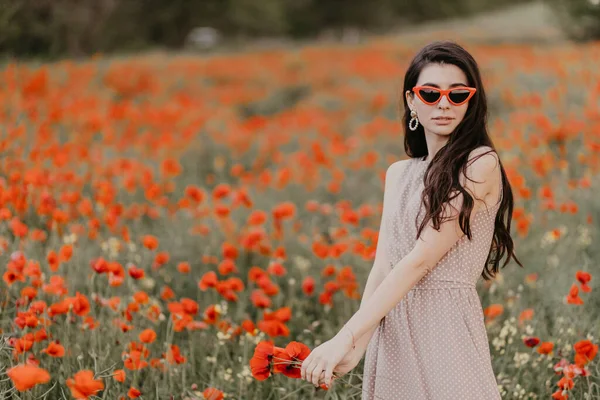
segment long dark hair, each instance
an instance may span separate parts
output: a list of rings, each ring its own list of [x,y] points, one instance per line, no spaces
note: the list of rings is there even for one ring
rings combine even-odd
[[[410,110],[404,94],[416,85],[422,69],[430,63],[442,63],[456,65],[466,74],[468,85],[478,89],[469,102],[469,106],[463,119],[449,136],[449,140],[435,155],[428,166],[424,179],[424,188],[421,199],[426,209],[426,214],[417,231],[417,239],[430,219],[435,229],[439,229],[442,222],[443,204],[455,197],[449,194],[457,192],[463,194],[463,204],[459,216],[459,223],[462,231],[471,241],[470,217],[474,204],[473,198],[458,181],[461,170],[466,177],[467,163],[470,153],[481,146],[488,146],[496,151],[487,130],[487,101],[478,66],[475,60],[463,47],[452,41],[436,41],[422,48],[412,61],[405,75],[402,96],[404,107],[402,120],[405,132],[404,143],[405,153],[412,158],[421,158],[429,155],[424,130],[421,123],[414,132],[408,128],[410,118]],[[520,267],[524,267],[514,254],[514,246],[510,231],[513,209],[513,194],[506,174],[501,162],[498,158],[501,171],[503,192],[502,199],[497,212],[491,248],[482,275],[485,281],[494,277],[499,270],[500,261],[507,252],[507,257],[502,267],[506,266],[512,256]]]

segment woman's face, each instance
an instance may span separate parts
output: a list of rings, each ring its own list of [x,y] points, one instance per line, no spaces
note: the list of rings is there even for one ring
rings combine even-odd
[[[411,91],[407,91],[405,95],[410,109],[416,111],[419,124],[423,126],[426,134],[431,134],[441,136],[449,136],[450,134],[463,119],[468,107],[469,102],[459,106],[453,105],[446,96],[442,96],[439,102],[434,105],[429,105],[423,102]],[[469,86],[465,73],[458,67],[452,64],[430,63],[424,67],[419,76],[416,86],[425,85],[434,86],[443,89],[448,89],[453,86]],[[448,117],[452,119],[447,122],[433,119],[440,117]]]

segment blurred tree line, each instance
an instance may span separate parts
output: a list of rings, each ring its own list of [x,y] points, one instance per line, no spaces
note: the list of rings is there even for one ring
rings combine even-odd
[[[572,39],[578,41],[583,41],[600,39],[600,0],[544,0],[548,4],[554,9],[557,21],[564,33]]]
[[[216,28],[225,37],[278,37],[309,38],[317,36],[325,30],[339,31],[349,27],[363,29],[373,33],[381,33],[391,28],[410,25],[425,21],[467,15],[529,0],[426,0],[217,0],[0,0],[0,53],[18,57],[29,56],[55,57],[66,55],[75,56],[100,52],[127,51],[155,47],[177,48],[183,46],[187,36],[194,27],[205,26]],[[546,0],[562,4],[578,4],[583,8],[586,3],[598,0]]]

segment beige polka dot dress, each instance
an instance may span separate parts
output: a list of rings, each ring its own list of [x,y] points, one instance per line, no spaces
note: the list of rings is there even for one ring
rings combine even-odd
[[[381,321],[376,329],[366,350],[362,390],[362,400],[494,400],[501,399],[492,366],[488,340],[481,303],[476,288],[476,283],[481,274],[491,246],[495,217],[500,202],[493,206],[476,212],[471,221],[472,241],[465,235],[440,261]],[[402,259],[415,245],[417,232],[415,221],[421,205],[420,223],[425,213],[421,200],[425,171],[430,161],[424,161],[421,157],[408,160],[396,182],[392,185],[391,204],[384,219],[387,251],[390,268]]]

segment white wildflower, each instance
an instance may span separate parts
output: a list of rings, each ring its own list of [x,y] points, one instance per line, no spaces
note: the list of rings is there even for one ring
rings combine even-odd
[[[220,331],[218,332],[217,333],[217,337],[219,341],[223,342],[231,338],[231,334],[229,333],[224,333]]]
[[[492,341],[492,345],[493,345],[496,351],[498,351],[506,345],[506,341],[504,339],[497,337],[495,337]]]
[[[547,261],[548,266],[555,268],[559,266],[560,261],[559,257],[555,254],[552,254],[548,256],[546,261]]]
[[[583,225],[578,225],[577,229],[579,234],[576,241],[580,248],[585,248],[589,246],[592,242],[591,233],[590,235],[590,230],[587,226]]]
[[[534,331],[534,329],[531,325],[527,325],[525,328],[525,331],[527,335],[532,335]]]
[[[232,381],[232,369],[230,368],[226,368],[226,369],[223,373],[223,379],[226,381]]]
[[[252,374],[250,369],[248,365],[243,365],[242,368],[241,372],[237,373],[236,376],[241,379],[245,379],[247,383],[251,383],[253,380]]]
[[[299,256],[294,256],[294,261],[296,268],[297,268],[301,271],[306,271],[309,269],[311,264],[309,260],[303,257]]]
[[[515,367],[518,368],[522,367],[523,365],[527,364],[530,359],[530,357],[529,353],[524,353],[516,352],[513,358],[513,360],[515,363]]]
[[[149,277],[144,277],[144,278],[140,280],[140,284],[144,289],[149,290],[153,289],[154,288],[156,284],[155,280]]]

